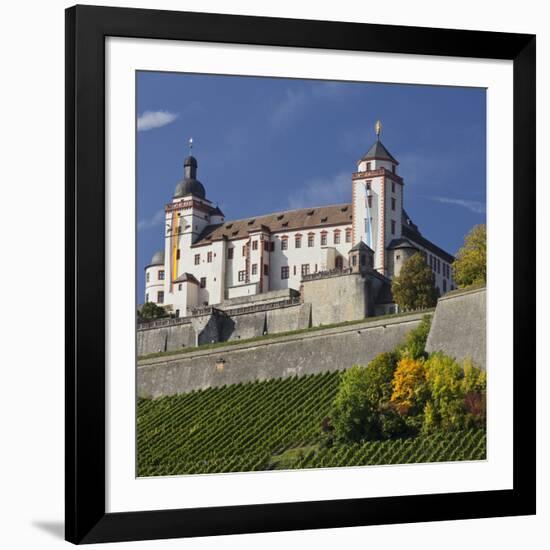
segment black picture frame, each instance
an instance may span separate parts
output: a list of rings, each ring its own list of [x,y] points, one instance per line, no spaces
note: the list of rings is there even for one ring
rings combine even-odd
[[[366,24],[88,6],[75,6],[66,11],[66,510],[66,539],[74,544],[323,528],[535,514],[535,485],[535,174],[535,72],[536,48],[534,35]],[[513,60],[513,178],[514,182],[513,303],[514,355],[513,360],[513,489],[505,490],[201,508],[117,513],[105,513],[105,339],[106,317],[105,294],[105,38],[109,36],[276,46]]]

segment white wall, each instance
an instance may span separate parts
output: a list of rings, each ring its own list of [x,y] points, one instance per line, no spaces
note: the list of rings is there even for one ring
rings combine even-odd
[[[63,301],[64,215],[63,160],[64,144],[64,50],[63,9],[73,3],[69,1],[9,3],[4,7],[2,43],[4,75],[9,75],[0,89],[3,106],[3,138],[9,137],[10,152],[0,165],[3,184],[0,221],[3,235],[12,235],[15,227],[21,238],[3,238],[4,255],[26,265],[26,252],[20,242],[35,240],[35,226],[21,223],[21,211],[13,206],[25,204],[30,195],[49,213],[43,220],[43,233],[48,235],[48,245],[34,249],[36,265],[60,266],[41,270],[42,286],[49,291],[33,297],[33,311],[38,301],[41,311],[48,311],[48,322],[33,334],[33,346],[28,345],[28,335],[19,329],[27,320],[28,311],[17,292],[6,294],[6,309],[13,313],[9,321],[4,321],[10,341],[2,362],[21,366],[5,371],[4,387],[27,386],[24,402],[16,392],[4,392],[0,405],[4,439],[18,452],[0,453],[0,468],[5,473],[0,500],[4,520],[0,541],[4,547],[15,550],[33,548],[44,550],[69,548],[62,540],[63,500],[63,358],[64,354]],[[550,217],[543,215],[543,210],[550,201],[550,189],[541,183],[550,180],[548,163],[538,162],[538,237],[539,365],[538,379],[539,517],[499,518],[480,520],[249,535],[116,544],[116,550],[147,549],[244,550],[316,547],[320,549],[349,548],[373,548],[419,550],[497,548],[501,550],[521,548],[544,548],[548,541],[550,478],[548,472],[550,433],[550,401],[543,396],[550,381],[544,347],[545,336],[550,332],[550,321],[541,314],[550,307],[550,290],[542,274],[550,272],[550,257],[542,252],[550,247]],[[412,3],[405,0],[374,4],[345,0],[312,4],[285,0],[270,0],[260,3],[249,0],[202,0],[200,5],[179,0],[102,0],[101,4],[150,8],[199,10],[288,17],[344,20],[389,24],[468,28],[498,31],[538,33],[538,159],[543,159],[550,146],[550,46],[550,30],[545,2],[524,0],[519,10],[517,3],[501,2],[495,17],[495,3],[463,0],[459,9],[443,10],[439,1],[422,0]],[[21,287],[35,286],[36,270],[21,270]],[[47,179],[29,177],[29,153]],[[10,269],[0,276],[12,277]],[[27,384],[32,374],[33,385]]]

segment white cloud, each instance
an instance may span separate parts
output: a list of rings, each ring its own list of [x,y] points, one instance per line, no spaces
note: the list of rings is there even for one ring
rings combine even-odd
[[[165,212],[161,209],[156,212],[151,218],[142,220],[139,221],[137,227],[138,231],[146,230],[159,225],[163,224],[165,217]]]
[[[138,131],[144,131],[165,126],[175,121],[179,115],[168,111],[146,111],[138,116],[137,125]]]
[[[478,201],[459,199],[444,197],[429,197],[433,200],[442,203],[446,204],[450,204],[462,207],[467,209],[475,213],[480,214],[484,214],[486,210],[485,203]]]
[[[290,208],[299,208],[311,206],[320,206],[330,204],[336,204],[349,202],[351,195],[351,177],[349,171],[346,171],[329,178],[315,178],[308,181],[289,196],[288,200]]]

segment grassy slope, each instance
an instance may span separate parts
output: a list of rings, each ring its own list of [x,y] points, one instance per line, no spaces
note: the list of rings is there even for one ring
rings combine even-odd
[[[334,372],[303,377],[239,384],[151,400],[139,400],[138,405],[137,425],[138,437],[138,475],[142,476],[282,469],[466,460],[485,459],[485,435],[481,432],[458,433],[403,440],[357,444],[339,445],[326,449],[319,444],[320,422],[326,416],[338,387],[340,372]]]

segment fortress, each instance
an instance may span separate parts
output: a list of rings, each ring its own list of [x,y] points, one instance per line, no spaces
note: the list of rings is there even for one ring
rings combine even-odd
[[[371,316],[397,312],[391,293],[391,279],[399,273],[404,262],[419,251],[433,271],[440,296],[455,288],[451,271],[452,256],[425,238],[404,209],[405,180],[398,172],[399,163],[380,141],[380,126],[377,122],[377,140],[360,159],[350,178],[351,203],[289,210],[237,220],[226,220],[224,213],[207,198],[205,188],[197,178],[198,163],[195,157],[189,155],[184,162],[184,177],[176,186],[172,201],[165,206],[164,248],[156,253],[145,270],[145,300],[164,307],[173,318],[143,325],[141,329],[165,327],[175,333],[173,345],[167,332],[162,339],[138,337],[138,355],[191,345],[360,319]]]

